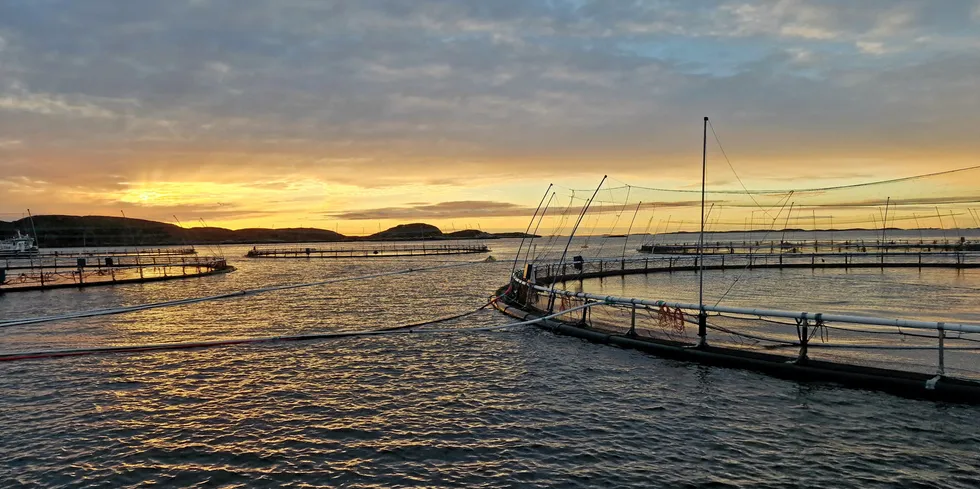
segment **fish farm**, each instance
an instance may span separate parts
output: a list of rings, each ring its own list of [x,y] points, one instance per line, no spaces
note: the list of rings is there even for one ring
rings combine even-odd
[[[9,257],[0,259],[0,293],[133,283],[139,283],[205,276],[233,271],[224,258],[213,256],[196,256],[196,251],[191,248],[148,250],[116,250],[84,252],[62,251],[43,252],[25,257]]]
[[[785,289],[795,280],[831,277],[848,290],[860,291],[879,280],[867,274],[924,273],[954,281],[967,270],[980,268],[980,213],[961,204],[975,200],[965,172],[977,173],[977,167],[864,184],[777,191],[725,190],[664,189],[621,184],[609,187],[605,176],[595,189],[547,189],[526,228],[529,233],[553,229],[546,239],[521,241],[508,281],[498,290],[497,310],[552,332],[687,361],[753,370],[788,379],[828,382],[886,391],[905,396],[980,403],[980,324],[975,314],[959,313],[959,318],[919,316],[914,305],[923,298],[908,297],[910,319],[882,317],[867,309],[838,311],[812,307],[805,295],[780,300],[781,307],[771,306],[765,291]],[[749,280],[767,280],[767,284],[752,283],[753,294],[738,297]],[[910,230],[893,227],[897,221],[916,225]],[[708,122],[705,118],[705,160],[707,156]],[[965,216],[977,228],[961,227]],[[943,187],[943,196],[928,193]],[[689,193],[701,198],[684,200]],[[655,217],[661,217],[651,234]],[[636,229],[645,219],[646,229]]]
[[[869,310],[813,308],[804,291],[774,307],[767,291],[784,289],[805,274],[840,272],[843,290],[862,290],[869,270],[884,276],[893,272],[962,274],[980,267],[980,215],[967,208],[978,228],[966,229],[956,224],[956,205],[967,200],[973,188],[954,186],[959,176],[956,171],[860,185],[859,196],[850,187],[760,191],[713,191],[709,208],[706,188],[699,209],[692,200],[664,207],[671,194],[691,192],[627,185],[604,187],[606,178],[593,190],[546,191],[521,237],[507,278],[486,303],[471,311],[405,325],[337,333],[306,332],[277,336],[10,353],[0,360],[32,359],[132,351],[171,350],[282,341],[310,341],[331,338],[401,334],[443,334],[534,326],[557,333],[687,361],[753,370],[788,379],[827,382],[886,391],[911,397],[980,403],[980,323],[968,309],[946,318],[918,312],[917,298],[909,298],[908,318],[880,316]],[[64,252],[37,253],[3,260],[2,292],[138,282],[202,276],[234,270],[222,257],[200,258],[189,247],[148,251]],[[330,259],[338,266],[367,258],[401,257],[420,258],[489,253],[486,244],[380,242],[371,244],[241,248],[244,257],[262,259]],[[438,260],[419,266],[352,277],[334,277],[106,309],[0,321],[0,326],[8,327],[193,304],[354,281],[494,263],[493,257],[483,260]],[[506,324],[472,328],[424,328],[469,316],[492,306],[514,320]],[[280,269],[303,274],[318,270],[298,262],[284,262],[271,266],[257,260],[249,264],[250,273],[276,275]],[[914,195],[921,178],[942,181],[949,202],[942,211],[933,195]],[[696,244],[689,241],[691,222],[701,227]],[[915,229],[896,229],[888,223],[915,221]],[[754,294],[740,296],[738,292],[754,279]],[[857,227],[837,231],[831,221]],[[891,193],[914,194],[892,202]],[[764,215],[765,225],[755,225],[758,212]],[[918,225],[934,219],[938,228]],[[685,284],[697,284],[696,295]],[[712,273],[707,291],[704,276]],[[722,211],[734,215],[722,221]],[[645,220],[647,228],[633,230]]]
[[[501,300],[496,303],[499,310],[521,320],[549,318],[536,324],[547,330],[600,343],[641,350],[668,357],[716,365],[744,368],[792,379],[828,381],[883,390],[904,395],[980,403],[980,379],[963,379],[945,375],[950,356],[975,355],[980,341],[980,325],[905,320],[813,312],[802,312],[686,303],[631,297],[620,297],[570,290],[570,283],[630,274],[650,274],[700,270],[696,262],[679,263],[665,256],[655,260],[613,260],[579,261],[570,266],[554,264],[528,265],[501,291]],[[936,368],[931,372],[877,367],[876,363],[901,364],[902,356],[887,358],[891,352],[934,350]],[[958,267],[980,267],[980,257],[973,255],[968,263],[951,257],[947,262],[929,262],[931,266]],[[873,362],[865,355],[839,355],[843,350],[858,351],[877,350]],[[875,263],[875,267],[903,266],[907,263]],[[746,266],[728,263],[729,270]],[[716,271],[724,267],[719,263],[712,265]],[[805,262],[794,265],[811,266]]]
[[[316,258],[339,259],[363,258],[404,257],[416,257],[475,254],[489,253],[491,249],[485,244],[462,245],[456,244],[423,244],[406,245],[383,245],[362,247],[314,248],[310,247],[298,248],[260,248],[254,247],[245,254],[246,258]]]

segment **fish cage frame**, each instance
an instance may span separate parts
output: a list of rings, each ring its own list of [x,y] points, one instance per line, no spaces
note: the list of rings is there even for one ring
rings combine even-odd
[[[980,347],[953,347],[946,343],[962,339],[962,334],[980,334],[980,324],[899,319],[826,313],[688,303],[577,292],[557,287],[570,281],[634,274],[707,270],[746,269],[751,262],[721,264],[722,256],[704,255],[700,264],[699,257],[671,256],[637,259],[576,260],[571,263],[527,264],[523,271],[514,271],[509,284],[498,291],[497,309],[513,318],[532,319],[581,308],[581,315],[571,319],[549,319],[537,324],[543,329],[600,343],[641,350],[660,356],[722,366],[749,369],[788,379],[837,382],[846,385],[886,391],[905,396],[980,404],[980,382],[948,375],[946,363],[946,352],[960,350],[978,351]],[[934,372],[928,373],[811,359],[809,351],[820,348],[873,348],[865,345],[822,345],[812,339],[830,324],[892,328],[902,335],[925,332],[922,337],[936,340],[936,347],[904,346],[895,349],[937,350]],[[708,330],[719,330],[731,334],[740,334],[708,324],[709,315],[736,315],[746,320],[775,319],[795,323],[797,340],[786,345],[797,349],[793,356],[709,345]],[[941,260],[920,262],[919,253],[908,253],[915,261],[880,261],[879,253],[864,253],[869,260],[816,264],[818,268],[872,267],[893,268],[911,267],[980,268],[980,254],[967,252],[923,254],[928,258]],[[657,316],[661,324],[684,328],[689,324],[697,326],[697,342],[638,336],[636,322],[638,310]],[[596,307],[624,309],[630,311],[630,324],[616,328],[596,327],[590,320],[590,311]],[[756,263],[753,268],[814,268],[805,258],[800,262]],[[771,338],[759,338],[766,341],[778,341]],[[543,270],[541,278],[536,273]]]
[[[178,252],[170,252],[162,254],[142,253],[99,252],[94,254],[69,252],[6,260],[0,266],[0,293],[87,287],[91,286],[142,283],[188,278],[201,277],[230,272],[236,270],[222,257],[207,257],[191,256]]]
[[[282,259],[290,258],[319,259],[387,258],[404,257],[438,256],[488,253],[492,251],[487,244],[466,244],[462,245],[446,244],[427,244],[418,245],[395,245],[360,248],[316,248],[312,247],[272,248],[264,248],[254,247],[246,253],[245,258]]]

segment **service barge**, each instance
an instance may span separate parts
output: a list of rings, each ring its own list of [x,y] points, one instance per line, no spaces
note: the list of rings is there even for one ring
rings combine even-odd
[[[29,236],[21,234],[18,229],[14,237],[0,240],[0,258],[17,258],[35,256],[40,252],[33,238]]]
[[[969,349],[945,346],[959,335],[980,333],[980,325],[933,322],[703,305],[597,295],[556,288],[564,281],[579,280],[579,274],[536,278],[536,267],[532,263],[513,275],[510,284],[499,289],[495,308],[509,316],[523,320],[548,318],[534,324],[545,330],[594,342],[643,351],[662,357],[717,366],[747,369],[790,380],[840,383],[846,386],[878,390],[913,398],[980,404],[980,382],[947,376],[944,367],[944,350]],[[937,340],[938,364],[934,374],[857,365],[809,358],[808,350],[820,347],[812,336],[825,324],[867,325],[874,327],[890,327],[933,331]],[[711,345],[707,340],[708,321],[699,320],[709,312],[735,314],[752,317],[795,319],[799,339],[787,345],[796,349],[794,356],[726,346]],[[695,343],[646,336],[640,333],[637,324],[638,310],[669,320],[682,329],[688,324],[697,326],[699,340]],[[616,327],[591,321],[589,311],[595,307],[614,307],[633,312],[630,323]]]

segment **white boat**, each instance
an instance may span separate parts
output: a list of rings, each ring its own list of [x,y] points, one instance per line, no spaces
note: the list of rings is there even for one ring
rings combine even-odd
[[[38,248],[32,237],[21,234],[19,230],[13,238],[0,240],[0,257],[24,257],[38,255]]]

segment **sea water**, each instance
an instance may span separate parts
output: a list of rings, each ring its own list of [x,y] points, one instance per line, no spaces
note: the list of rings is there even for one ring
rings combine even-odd
[[[365,337],[0,363],[0,487],[143,487],[149,485],[215,487],[700,487],[973,487],[980,478],[980,428],[977,407],[906,399],[878,392],[774,379],[757,373],[667,360],[524,327],[506,331]],[[506,279],[520,240],[489,240],[496,262],[389,276],[127,314],[0,329],[0,351],[9,352],[373,329],[457,314],[480,307]],[[915,318],[949,317],[976,321],[978,270],[892,271],[862,271],[854,282],[841,272],[784,271],[745,277],[726,300],[799,310],[866,313]],[[252,260],[241,258],[251,246],[197,247],[225,255],[238,270],[230,274],[168,282],[0,295],[0,320],[202,296],[281,284],[301,283],[482,259],[482,255],[378,260]],[[690,300],[694,273],[610,279],[589,286],[655,298]],[[575,240],[569,254],[621,255],[623,238]],[[487,309],[445,326],[462,328],[506,324],[513,319]],[[731,273],[706,277],[709,297],[728,289]],[[629,255],[644,238],[633,237],[626,248]],[[549,238],[540,238],[536,253],[545,250]]]

